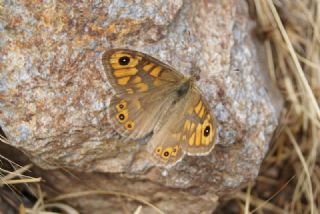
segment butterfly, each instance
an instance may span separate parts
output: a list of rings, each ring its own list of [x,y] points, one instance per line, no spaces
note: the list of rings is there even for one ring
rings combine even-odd
[[[137,51],[126,49],[110,49],[103,53],[102,62],[109,82],[115,93],[110,102],[110,106],[108,110],[108,116],[111,124],[115,131],[127,139],[136,140],[145,138],[150,135],[146,150],[150,153],[155,165],[166,167],[172,167],[186,155],[195,156],[201,156],[209,154],[214,147],[217,133],[217,127],[214,115],[211,113],[209,105],[196,85],[194,76],[187,77],[177,71],[171,67],[148,55]]]

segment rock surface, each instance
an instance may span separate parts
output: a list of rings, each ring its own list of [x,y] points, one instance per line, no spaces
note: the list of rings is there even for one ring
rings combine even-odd
[[[229,0],[223,1],[141,0],[129,1],[121,0],[87,3],[56,1],[47,1],[36,6],[28,1],[22,0],[18,2],[6,1],[0,9],[0,70],[0,125],[9,139],[11,145],[23,151],[39,166],[44,169],[58,169],[62,167],[78,171],[73,173],[83,182],[76,182],[73,177],[58,170],[43,171],[41,176],[60,193],[86,190],[91,188],[124,192],[143,197],[167,213],[173,213],[177,210],[187,213],[211,213],[221,195],[229,194],[256,177],[261,163],[268,149],[269,141],[277,124],[277,119],[282,106],[278,93],[268,81],[266,64],[263,60],[261,45],[255,41],[251,33],[254,24],[249,18],[247,6],[244,0],[239,1]],[[122,47],[142,51],[163,61],[185,74],[190,74],[192,65],[196,64],[201,70],[200,79],[197,83],[212,107],[212,111],[216,116],[219,128],[218,144],[209,155],[200,157],[187,156],[174,167],[167,170],[153,166],[143,148],[147,145],[136,142],[123,142],[110,126],[106,113],[112,93],[101,63],[101,55],[107,49]],[[85,200],[75,200],[69,201],[85,213],[90,210],[96,213],[104,213],[106,209],[123,214],[123,203],[131,213],[140,203],[117,197],[96,196]],[[151,207],[144,207],[142,213],[156,212]]]

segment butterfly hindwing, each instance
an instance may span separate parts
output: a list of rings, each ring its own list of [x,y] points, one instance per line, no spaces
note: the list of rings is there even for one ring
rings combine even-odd
[[[180,102],[170,108],[166,114],[162,117],[157,126],[147,146],[148,151],[150,152],[153,159],[156,164],[157,165],[166,167],[170,167],[177,163],[177,162],[181,160],[185,153],[182,149],[181,138],[181,132],[183,127],[183,123],[181,123],[181,119],[183,119],[183,111],[178,111],[183,109],[183,105],[184,101],[180,101]]]
[[[117,132],[123,136],[132,139],[140,139],[144,137],[148,134],[152,132],[159,119],[164,112],[165,104],[165,100],[153,101],[146,101],[147,97],[143,96],[139,98],[135,98],[131,99],[117,97],[116,95],[112,97],[109,109],[108,110],[109,119],[112,125]]]
[[[216,125],[215,120],[208,105],[195,85],[193,85],[184,99],[180,100],[176,105],[172,107],[166,117],[162,118],[164,121],[156,132],[155,132],[148,145],[149,150],[152,154],[153,158],[158,165],[169,167],[173,165],[180,160],[186,154],[193,156],[207,155],[212,150],[215,144],[216,132]]]

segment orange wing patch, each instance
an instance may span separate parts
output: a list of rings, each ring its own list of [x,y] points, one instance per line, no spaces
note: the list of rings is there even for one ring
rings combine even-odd
[[[195,108],[194,109],[195,113],[198,114],[200,113],[202,106],[203,105],[201,100],[199,100],[199,101]]]
[[[144,92],[148,91],[149,88],[147,84],[143,83],[138,83],[134,86],[138,89],[139,92]]]
[[[163,69],[161,66],[157,66],[153,63],[147,63],[149,64],[145,64],[143,67],[143,71],[146,71],[144,72],[149,73],[149,75],[156,78],[159,77]]]
[[[129,82],[130,78],[131,77],[127,76],[125,77],[119,78],[117,81],[118,84],[121,85],[125,85]]]
[[[195,133],[192,133],[191,137],[190,137],[188,142],[190,146],[193,146],[195,142]]]
[[[131,81],[135,84],[142,82],[142,78],[139,76],[135,76],[133,80]]]
[[[148,72],[156,65],[152,63],[148,63],[150,64],[147,64],[143,66],[143,70],[146,72]]]
[[[149,74],[154,77],[158,77],[160,75],[162,68],[159,66],[155,67],[154,70],[153,68]]]
[[[113,73],[115,77],[120,77],[133,76],[137,74],[138,70],[135,68],[128,68],[126,69],[116,69]]]

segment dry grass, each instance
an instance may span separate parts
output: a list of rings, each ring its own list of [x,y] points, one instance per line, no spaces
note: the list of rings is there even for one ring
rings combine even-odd
[[[5,162],[10,165],[13,170],[11,171],[8,170],[1,167],[0,168],[0,187],[6,185],[8,186],[16,184],[20,184],[37,183],[41,181],[41,178],[34,178],[30,176],[24,175],[24,173],[28,171],[32,166],[33,165],[29,164],[25,166],[21,166],[15,163],[9,159],[0,154],[0,166],[5,164],[3,163]],[[7,139],[0,135],[0,142],[7,142]]]
[[[257,34],[264,44],[271,78],[281,91],[285,100],[285,107],[278,130],[274,137],[272,146],[261,168],[261,172],[256,182],[237,194],[230,201],[225,203],[217,212],[226,213],[299,213],[308,213],[315,214],[320,213],[320,161],[318,157],[320,138],[320,110],[318,105],[320,94],[320,39],[319,35],[320,21],[320,1],[316,0],[248,0],[255,18],[258,24]],[[138,201],[146,206],[150,206],[160,213],[163,213],[151,204],[137,197],[116,192],[101,192],[92,191],[66,195],[44,202],[45,195],[38,186],[37,191],[37,200],[31,208],[25,208],[22,202],[19,208],[20,214],[29,213],[58,213],[46,210],[57,208],[65,213],[79,213],[71,207],[62,203],[65,199],[98,194],[110,194],[133,199]],[[14,184],[21,183],[39,182],[40,178],[34,178],[23,175],[31,166],[18,166],[11,162],[15,170],[9,171],[0,168],[0,186],[7,185],[14,189]],[[134,213],[138,214],[142,210],[140,205]],[[0,157],[4,161],[11,161]]]
[[[24,166],[20,166],[4,156],[0,154],[0,198],[2,198],[8,209],[13,210],[20,214],[63,214],[61,213],[70,214],[79,214],[80,212],[64,202],[69,199],[82,198],[89,196],[104,195],[106,196],[111,195],[115,197],[121,197],[136,201],[145,206],[151,207],[155,213],[164,214],[162,210],[157,207],[143,198],[136,195],[115,191],[99,191],[101,190],[82,191],[60,195],[54,198],[47,199],[45,192],[41,190],[39,182],[41,182],[41,178],[35,178],[30,176],[24,175],[32,166],[31,164]],[[16,188],[17,183],[25,186],[28,192],[37,199],[33,204],[28,203],[27,208],[22,198],[28,198],[19,190],[22,188]],[[135,214],[140,214],[143,206],[138,206],[134,213]],[[6,138],[0,135],[0,141],[9,144]],[[3,187],[8,187],[9,191],[7,192],[1,192]],[[1,209],[2,208],[1,199],[0,202],[0,214],[2,214]],[[4,168],[8,168],[15,169],[10,171]],[[6,212],[10,212],[7,209]]]
[[[320,140],[320,110],[318,105],[320,94],[320,39],[319,35],[320,19],[320,0],[284,0],[280,1],[264,0],[251,0],[250,2],[251,9],[258,24],[257,31],[264,44],[268,61],[270,75],[275,83],[280,89],[285,99],[285,107],[278,130],[274,137],[272,146],[262,166],[260,175],[254,185],[247,187],[244,191],[239,193],[225,205],[223,213],[288,213],[301,214],[308,213],[315,214],[320,213],[320,161],[318,157]]]

